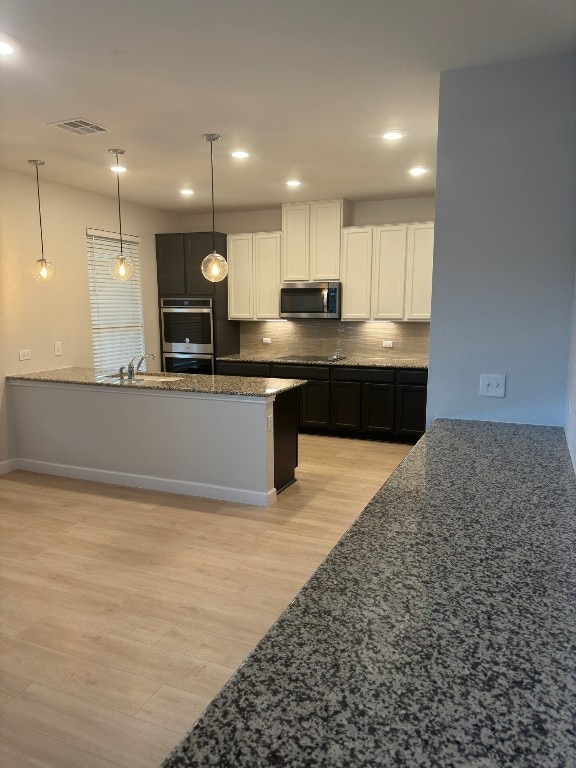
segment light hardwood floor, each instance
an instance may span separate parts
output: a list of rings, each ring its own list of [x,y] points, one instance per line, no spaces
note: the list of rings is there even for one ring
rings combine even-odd
[[[0,477],[0,765],[12,768],[156,768],[262,637],[409,450],[411,446],[315,436],[300,436],[299,481],[280,495],[276,504],[267,509],[19,472]]]

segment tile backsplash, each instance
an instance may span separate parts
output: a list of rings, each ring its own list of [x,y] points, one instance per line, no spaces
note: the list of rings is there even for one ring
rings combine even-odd
[[[245,354],[271,353],[275,356],[297,353],[306,354],[327,354],[354,355],[370,357],[427,357],[429,342],[429,323],[401,323],[377,321],[369,322],[344,322],[336,320],[291,320],[281,321],[241,322],[241,352]],[[393,342],[393,348],[384,348],[382,343],[385,339]],[[271,344],[263,344],[262,337],[272,338]]]

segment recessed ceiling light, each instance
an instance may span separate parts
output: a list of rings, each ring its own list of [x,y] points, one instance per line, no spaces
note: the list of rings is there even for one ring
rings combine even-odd
[[[294,179],[290,180],[289,179],[286,183],[287,186],[293,187],[297,187],[301,185],[301,181]]]
[[[406,133],[402,131],[396,129],[387,130],[383,135],[382,138],[388,141],[396,141],[401,139],[405,137]]]
[[[412,176],[417,177],[421,176],[427,173],[428,173],[428,169],[424,167],[421,166],[417,166],[410,169],[409,172]]]
[[[126,167],[118,165],[110,166],[110,170],[117,173],[123,173],[127,171]]]
[[[231,153],[234,158],[244,159],[245,158],[249,157],[249,153],[243,150],[238,150]]]
[[[0,32],[0,55],[6,56],[15,53],[18,48],[17,42],[10,36],[4,33]]]
[[[180,194],[184,196],[190,196],[194,194],[194,190],[187,188],[184,188],[180,189]]]

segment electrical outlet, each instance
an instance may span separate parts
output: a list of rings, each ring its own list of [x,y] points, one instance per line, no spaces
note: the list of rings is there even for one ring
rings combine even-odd
[[[269,414],[271,415],[267,415],[267,431],[272,433],[273,429],[273,415]]]
[[[393,341],[391,340],[383,340],[382,345],[385,348],[392,348],[393,346]]]
[[[481,374],[480,379],[480,396],[493,397],[505,397],[506,381],[506,376],[502,374]]]
[[[19,351],[19,360],[21,361],[30,360],[32,356],[31,354],[31,350],[23,349]]]
[[[265,344],[271,344],[272,342],[272,341],[271,337],[263,337],[262,339],[262,343]]]
[[[62,342],[55,341],[54,344],[54,356],[62,356],[63,352],[63,347]]]

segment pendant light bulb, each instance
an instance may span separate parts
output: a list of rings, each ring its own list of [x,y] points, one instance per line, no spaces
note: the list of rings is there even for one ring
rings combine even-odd
[[[54,265],[49,261],[45,259],[38,259],[34,265],[33,274],[36,280],[44,283],[48,282],[54,278],[56,271]]]
[[[28,163],[36,167],[36,180],[39,218],[41,249],[41,258],[36,261],[33,270],[33,274],[36,280],[44,283],[48,282],[54,278],[56,270],[53,264],[44,257],[43,231],[42,222],[39,179],[39,166],[44,165],[44,161],[40,160],[29,160]]]
[[[110,265],[110,274],[112,278],[119,282],[127,282],[134,276],[134,264],[130,259],[124,256],[117,256],[112,259]]]
[[[120,244],[120,254],[111,259],[109,268],[110,274],[113,279],[119,282],[127,282],[133,277],[135,269],[133,263],[128,256],[125,255],[123,249],[123,241],[121,211],[120,188],[120,172],[116,172],[117,182],[117,193],[118,211]],[[114,155],[116,159],[116,166],[111,170],[119,171],[119,156],[125,153],[125,149],[108,149],[109,153]]]
[[[215,217],[214,194],[214,176],[213,153],[213,142],[220,139],[220,135],[216,134],[204,134],[202,138],[210,143],[211,183],[212,215],[212,252],[203,259],[201,266],[201,270],[204,277],[211,282],[219,282],[225,279],[228,273],[228,264],[225,258],[216,252],[215,241]]]

